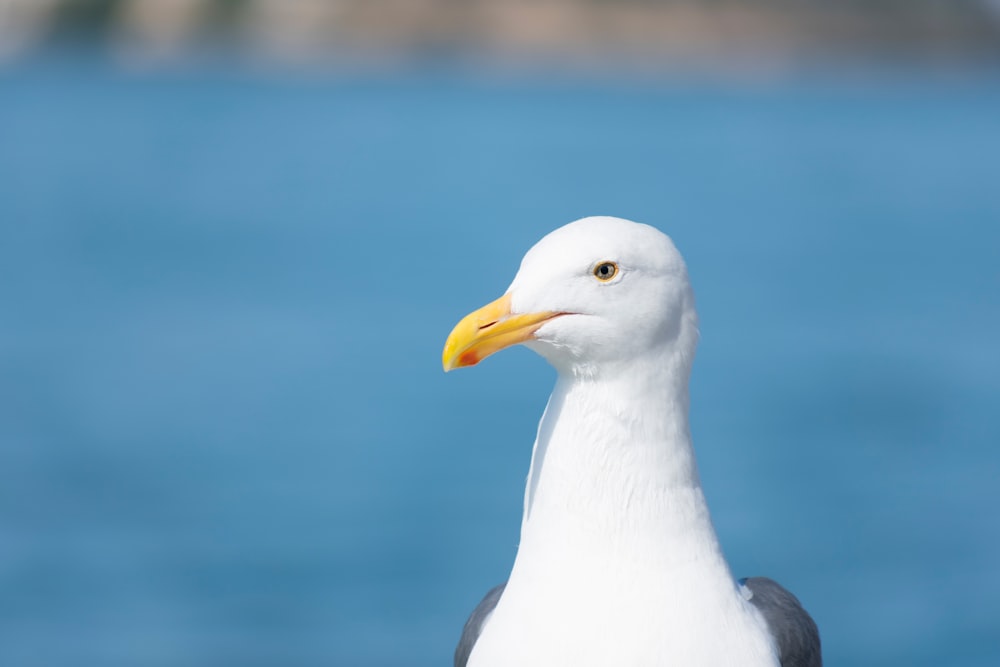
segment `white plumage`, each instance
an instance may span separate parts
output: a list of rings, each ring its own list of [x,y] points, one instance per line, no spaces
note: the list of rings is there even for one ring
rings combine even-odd
[[[763,615],[740,591],[723,556],[701,488],[690,436],[688,383],[698,335],[694,299],[683,260],[669,238],[652,227],[615,218],[599,217],[576,221],[549,234],[528,252],[505,297],[460,322],[445,347],[445,367],[469,365],[510,344],[523,343],[547,359],[558,371],[558,380],[538,428],[526,489],[519,548],[507,586],[483,625],[468,659],[469,667],[596,666],[776,667],[780,654]]]

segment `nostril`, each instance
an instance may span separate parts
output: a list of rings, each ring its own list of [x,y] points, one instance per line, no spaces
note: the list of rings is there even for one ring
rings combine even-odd
[[[481,331],[489,328],[497,324],[498,320],[495,320],[480,326],[479,329]]]

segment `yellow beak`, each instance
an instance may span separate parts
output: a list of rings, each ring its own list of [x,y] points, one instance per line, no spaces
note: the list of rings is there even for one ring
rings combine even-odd
[[[539,327],[547,321],[564,313],[547,311],[535,313],[513,315],[510,310],[511,297],[508,293],[495,301],[469,314],[457,324],[448,337],[443,350],[442,361],[445,372],[456,368],[474,365],[490,355],[507,347],[530,340]]]

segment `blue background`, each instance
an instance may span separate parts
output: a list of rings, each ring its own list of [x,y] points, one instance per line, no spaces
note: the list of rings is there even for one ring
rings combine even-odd
[[[995,666],[1000,657],[1000,76],[990,71],[948,75],[912,71],[828,72],[764,81],[513,76],[428,67],[388,74],[280,74],[223,64],[138,74],[80,55],[20,62],[0,71],[0,665],[342,665],[350,667],[447,664],[465,617],[486,589],[505,578],[516,549],[523,486],[535,427],[554,377],[542,360],[519,348],[445,377],[439,349],[457,319],[503,292],[525,251],[547,231],[583,215],[612,214],[652,223],[670,234],[687,258],[700,306],[702,335],[692,388],[693,433],[710,506],[735,576],[769,574],[793,590],[820,623],[828,665]]]

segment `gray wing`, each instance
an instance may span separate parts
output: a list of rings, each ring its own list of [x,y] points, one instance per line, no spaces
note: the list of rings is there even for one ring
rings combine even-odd
[[[740,584],[750,592],[750,602],[762,612],[778,648],[781,667],[822,667],[821,644],[817,626],[795,596],[771,579],[764,577],[753,577],[740,580]],[[454,667],[466,667],[471,652],[486,623],[496,606],[505,588],[506,582],[491,589],[473,611],[466,622],[454,656]]]
[[[489,618],[497,604],[506,586],[506,582],[491,589],[473,611],[466,622],[454,655],[454,667],[466,667],[471,652],[486,622]]]
[[[753,577],[740,580],[740,584],[750,592],[749,601],[763,613],[778,650],[781,667],[822,667],[821,647],[818,629],[814,621],[801,605],[797,598],[773,580],[765,577]]]

